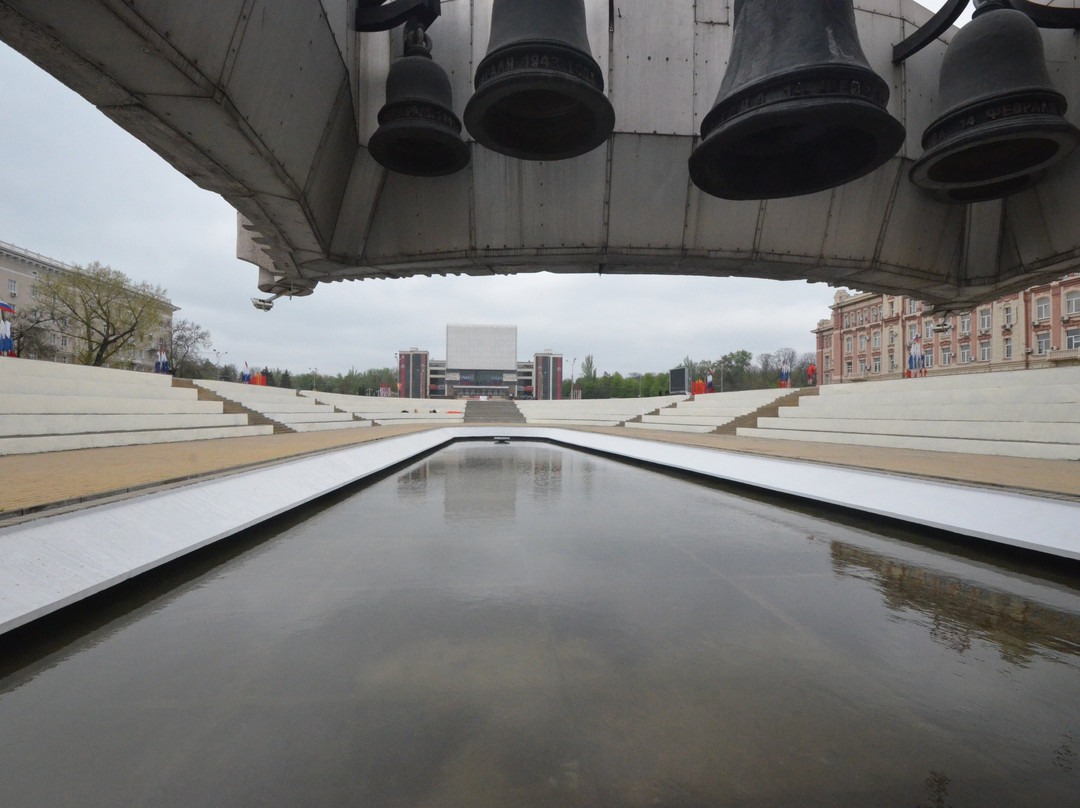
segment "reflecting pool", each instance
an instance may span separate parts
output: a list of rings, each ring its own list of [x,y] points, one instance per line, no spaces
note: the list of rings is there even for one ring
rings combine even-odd
[[[540,444],[453,445],[355,493],[245,538],[246,547],[131,597],[66,644],[5,668],[0,683],[0,802],[5,806],[360,806],[380,808],[812,806],[935,808],[970,806],[1076,806],[1080,800],[1080,591],[1067,576],[946,549],[940,541],[855,522],[843,523],[597,457]]]

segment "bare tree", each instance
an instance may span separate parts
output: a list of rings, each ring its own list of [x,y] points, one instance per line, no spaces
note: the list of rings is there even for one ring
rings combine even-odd
[[[212,345],[211,335],[208,331],[195,323],[185,319],[172,321],[172,327],[166,342],[166,352],[175,376],[190,378],[196,375],[203,358],[203,352],[209,350]]]
[[[79,363],[101,367],[123,348],[136,347],[137,338],[160,329],[160,320],[169,312],[164,289],[144,283],[135,284],[121,272],[96,262],[75,271],[49,273],[37,281],[34,291],[42,309],[48,313],[54,328],[64,335],[77,341]]]
[[[16,355],[22,357],[34,356],[38,359],[52,360],[58,349],[51,343],[52,322],[47,312],[35,307],[21,307],[11,320],[11,334]]]

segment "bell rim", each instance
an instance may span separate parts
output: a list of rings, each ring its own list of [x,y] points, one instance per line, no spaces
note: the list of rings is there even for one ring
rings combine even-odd
[[[858,97],[819,97],[813,100],[795,99],[759,108],[755,116],[737,115],[711,129],[694,148],[688,160],[689,171],[693,183],[703,192],[719,198],[735,200],[754,200],[797,197],[822,192],[854,181],[878,169],[894,156],[903,144],[906,132],[902,124],[883,107],[867,99]],[[770,123],[771,119],[790,119],[793,113],[803,114],[812,107],[819,114],[868,120],[867,114],[879,124],[876,128],[864,130],[874,139],[873,157],[839,179],[808,185],[803,189],[792,192],[774,193],[740,192],[731,183],[714,182],[716,170],[706,168],[708,159],[721,144],[721,140],[745,139],[751,133],[740,130],[768,128],[759,126],[759,122]]]
[[[985,128],[965,130],[941,141],[926,151],[909,169],[909,178],[912,183],[945,201],[961,204],[961,200],[952,200],[942,195],[954,190],[976,190],[981,187],[999,184],[1028,175],[1038,175],[1038,182],[1048,169],[1065,159],[1080,143],[1080,129],[1064,118],[1050,115],[1034,115],[998,124],[989,136]],[[1048,159],[1024,169],[969,182],[945,182],[929,178],[930,169],[944,159],[953,156],[974,145],[984,145],[1016,139],[1022,135],[1043,134],[1045,140],[1058,142],[1062,146]]]
[[[700,130],[702,137],[706,137],[716,129],[739,117],[795,102],[805,104],[818,101],[841,100],[854,100],[872,104],[886,110],[890,94],[888,84],[872,70],[857,64],[820,63],[800,66],[794,69],[778,70],[739,87],[718,99],[702,120]],[[800,87],[822,82],[827,89],[795,91]],[[850,88],[857,83],[860,89],[858,94],[852,93]],[[760,98],[757,104],[748,103],[753,98]],[[848,91],[844,92],[842,82],[847,82]],[[733,111],[724,119],[727,110]],[[864,85],[867,93],[861,92]]]
[[[595,150],[610,138],[615,126],[614,108],[606,94],[591,83],[562,72],[537,67],[498,76],[485,82],[472,96],[467,103],[462,117],[466,129],[471,137],[487,149],[517,159],[536,161],[554,161],[574,158]],[[491,110],[500,102],[524,89],[540,89],[557,90],[596,113],[594,127],[590,137],[557,152],[540,152],[524,148],[508,146],[492,138],[484,123]],[[522,78],[528,79],[529,87],[522,87]]]
[[[920,142],[925,151],[934,148],[940,143],[971,131],[971,126],[955,126],[959,122],[981,114],[986,117],[987,111],[1016,103],[1030,103],[1043,100],[1049,109],[1045,111],[1021,113],[1010,117],[1014,120],[1026,121],[1040,118],[1063,120],[1068,107],[1067,100],[1064,95],[1056,90],[1033,86],[1004,94],[988,93],[972,99],[961,105],[956,105],[936,117],[925,129]],[[938,143],[928,146],[928,142],[941,132],[950,128],[956,131],[942,136]],[[995,123],[975,124],[975,126],[989,126]]]
[[[398,120],[381,125],[367,142],[367,148],[373,159],[388,170],[409,176],[424,177],[448,176],[459,172],[471,163],[471,155],[468,144],[458,135],[434,123]],[[388,139],[401,131],[411,130],[415,131],[419,127],[432,136],[430,140],[448,148],[455,158],[444,170],[422,172],[402,170],[401,165],[385,159],[389,145]]]

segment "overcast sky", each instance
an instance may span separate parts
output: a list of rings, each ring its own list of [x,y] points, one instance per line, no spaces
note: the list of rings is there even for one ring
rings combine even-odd
[[[311,297],[279,300],[271,313],[255,311],[249,298],[259,296],[256,267],[235,258],[236,214],[218,195],[199,189],[140,142],[111,122],[88,102],[0,42],[0,240],[67,263],[81,265],[99,260],[134,279],[164,287],[182,316],[209,330],[223,362],[333,373],[393,365],[395,350],[413,347],[430,350],[434,358],[445,358],[446,323],[517,324],[519,359],[550,347],[568,360],[593,354],[598,370],[623,373],[667,370],[686,356],[708,360],[742,348],[757,354],[790,346],[800,353],[814,349],[811,330],[827,313],[835,290],[826,285],[749,279],[530,274],[489,278],[422,278],[320,284]],[[943,0],[928,0],[923,4],[937,8]]]

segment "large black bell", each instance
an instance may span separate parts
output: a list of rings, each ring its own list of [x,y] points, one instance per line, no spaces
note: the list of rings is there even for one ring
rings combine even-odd
[[[926,130],[921,141],[925,152],[910,170],[910,179],[945,202],[964,203],[998,198],[1029,188],[1043,178],[1046,169],[1066,156],[1080,142],[1080,131],[1063,117],[1067,105],[1063,96],[1054,89],[1045,65],[1042,39],[1036,24],[1021,12],[991,4],[980,8],[969,23],[960,29],[946,51],[939,77],[940,106],[945,110]]]
[[[485,147],[512,157],[529,160],[558,160],[579,156],[603,144],[614,128],[614,109],[604,94],[603,74],[591,54],[587,35],[584,0],[494,0],[487,54],[478,66],[475,77],[475,92],[465,108],[464,119],[469,133]]]
[[[386,102],[378,114],[379,127],[369,141],[368,147],[375,160],[392,171],[413,176],[440,176],[454,173],[464,168],[470,161],[469,147],[461,138],[461,123],[453,112],[451,84],[444,70],[432,60],[430,53],[431,41],[420,27],[406,32],[405,56],[392,64],[386,82]]]
[[[858,41],[852,0],[735,0],[732,52],[716,102],[701,124],[701,141],[688,159],[691,178],[696,186],[708,194],[727,199],[760,199],[796,196],[820,191],[854,180],[876,169],[897,152],[904,139],[904,127],[886,111],[890,88],[869,66]]]

